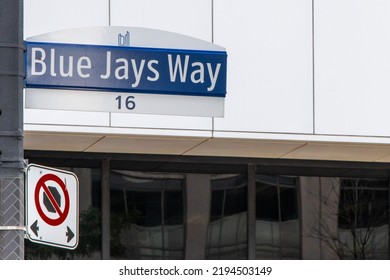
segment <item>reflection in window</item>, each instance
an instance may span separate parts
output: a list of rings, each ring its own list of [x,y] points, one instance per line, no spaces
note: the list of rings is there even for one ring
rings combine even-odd
[[[347,259],[388,259],[389,220],[389,189],[388,180],[364,179],[341,179],[341,185],[339,207],[339,252],[340,258]]]
[[[299,259],[300,255],[300,235],[299,224],[297,178],[276,176],[256,175],[256,259]]]
[[[139,173],[127,171],[112,171],[110,175],[111,219],[111,252],[112,258],[138,259],[182,259],[184,256],[184,234],[183,230],[184,214],[183,197],[184,181],[184,176],[177,175],[149,174]]]
[[[247,181],[245,176],[241,175],[217,175],[212,177],[211,185],[212,193],[210,215],[210,220],[208,230],[206,254],[206,259],[247,259]]]

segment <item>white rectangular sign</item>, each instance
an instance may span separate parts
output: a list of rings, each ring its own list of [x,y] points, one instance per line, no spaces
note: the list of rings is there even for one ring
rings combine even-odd
[[[25,80],[27,108],[79,111],[93,111],[104,112],[211,117],[223,117],[227,80],[227,54],[225,48],[206,41],[180,34],[164,31],[144,28],[124,27],[92,27],[59,31],[28,38],[26,42],[26,76]]]
[[[78,246],[79,226],[79,184],[78,179],[75,174],[65,171],[33,164],[30,164],[27,169],[26,180],[26,229],[28,238],[33,242],[64,248],[69,249],[74,249]]]
[[[186,96],[153,94],[113,92],[87,91],[79,91],[52,89],[44,89],[26,88],[25,103],[26,108],[35,109],[67,110],[74,111],[88,111],[103,112],[126,113],[169,115],[198,116],[206,117],[223,117],[224,113],[224,99],[219,97]]]

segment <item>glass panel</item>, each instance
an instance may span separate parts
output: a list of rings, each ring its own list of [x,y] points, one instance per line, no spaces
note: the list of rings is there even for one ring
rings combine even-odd
[[[385,259],[388,257],[389,219],[389,199],[388,180],[344,179],[341,182],[341,186],[339,208],[339,235],[340,243],[339,254],[342,259]]]
[[[164,194],[164,239],[165,259],[184,259],[184,254],[183,247],[184,241],[183,214],[184,210],[183,203],[183,192],[179,191],[165,191]]]
[[[184,238],[183,223],[184,217],[183,194],[184,180],[180,179],[172,179],[162,174],[122,172],[123,171],[112,171],[110,176],[111,204],[111,250],[112,258],[137,259],[181,259],[184,255]]]
[[[208,259],[219,259],[219,247],[216,245],[220,243],[221,232],[222,228],[222,218],[225,190],[217,190],[212,192],[210,210],[210,222],[208,228],[207,247],[206,254]]]
[[[289,187],[280,187],[280,200],[281,216],[280,231],[281,239],[280,243],[281,249],[281,259],[298,259],[300,252],[299,253],[300,243],[299,228],[298,199],[297,188]]]
[[[270,176],[262,175],[257,175],[256,180],[256,259],[298,259],[300,248],[300,235],[299,222],[298,203],[297,178],[289,177]]]
[[[210,220],[208,231],[206,254],[207,259],[247,259],[247,182],[245,177],[241,175],[225,175],[213,179],[211,184],[212,190]]]
[[[277,186],[272,184],[268,184],[265,182],[256,182],[256,259],[279,259],[280,239],[280,233],[278,191]]]
[[[258,220],[280,221],[279,220],[278,194],[277,187],[263,182],[256,182],[256,216]]]

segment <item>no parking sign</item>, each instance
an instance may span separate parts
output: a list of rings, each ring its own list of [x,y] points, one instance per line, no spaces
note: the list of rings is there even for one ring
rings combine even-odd
[[[78,246],[79,212],[79,185],[78,180],[75,174],[70,172],[33,164],[30,164],[27,169],[26,186],[26,230],[29,239],[34,242],[70,249],[74,249]]]

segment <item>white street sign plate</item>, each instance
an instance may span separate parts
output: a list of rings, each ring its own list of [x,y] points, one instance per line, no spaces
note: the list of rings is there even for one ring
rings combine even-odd
[[[49,33],[27,38],[26,45],[26,73],[25,86],[26,108],[39,109],[144,114],[195,116],[204,117],[223,117],[226,92],[227,66],[227,54],[225,48],[206,41],[175,33],[145,28],[127,27],[86,27]]]
[[[26,230],[29,239],[33,242],[69,249],[74,249],[78,246],[79,224],[79,184],[78,179],[74,173],[33,164],[30,164],[27,169],[26,182]]]
[[[26,108],[37,109],[63,110],[78,111],[87,111],[121,113],[149,114],[170,115],[212,117],[223,117],[224,113],[224,99],[219,97],[213,97],[169,95],[153,94],[108,92],[72,90],[48,89],[26,88],[25,104]]]

